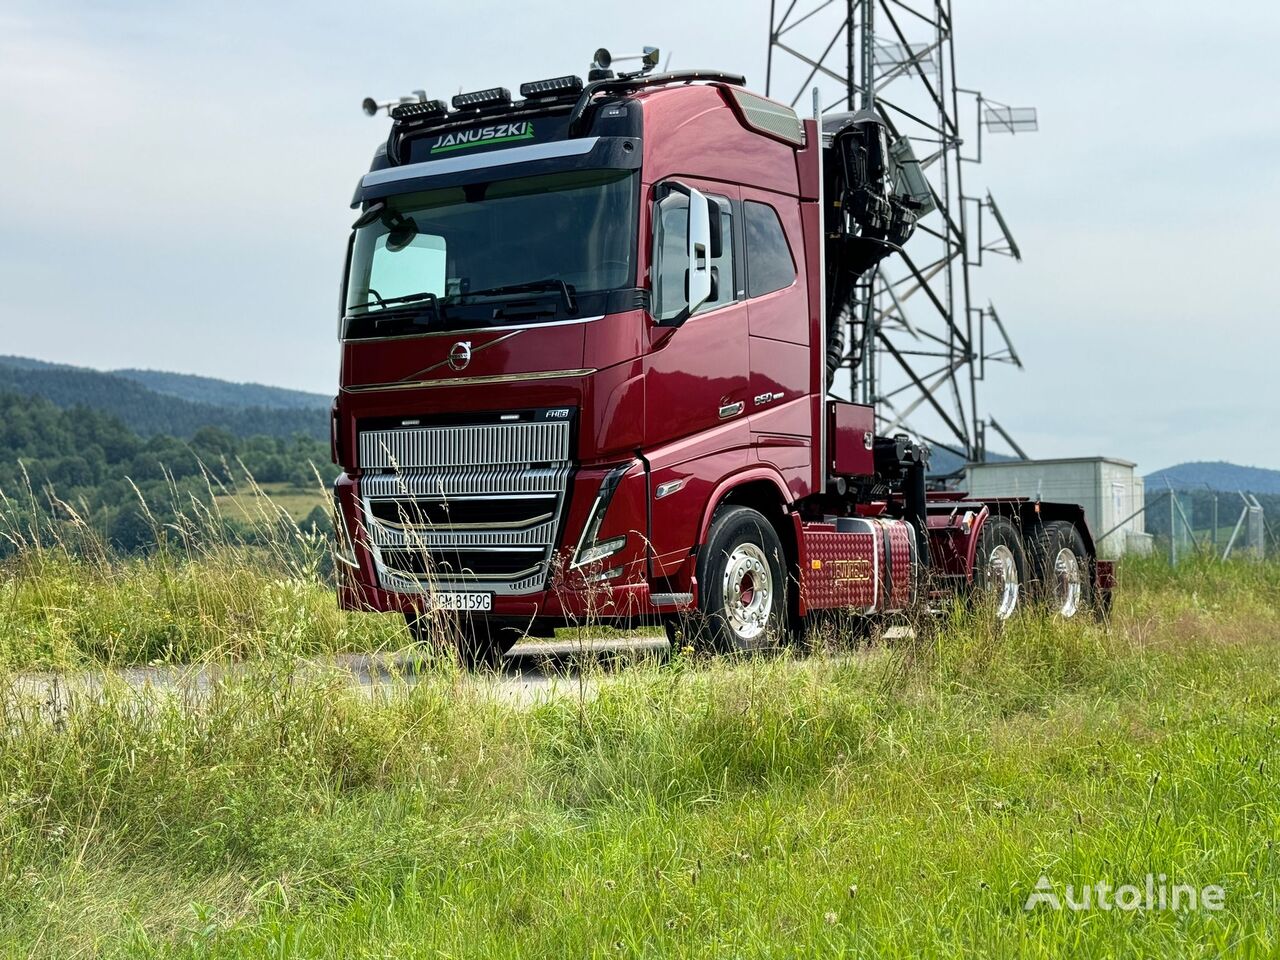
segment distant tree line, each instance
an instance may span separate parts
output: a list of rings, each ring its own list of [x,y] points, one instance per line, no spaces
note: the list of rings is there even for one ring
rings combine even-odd
[[[117,549],[134,552],[154,544],[157,524],[162,527],[196,504],[208,507],[218,490],[246,482],[246,473],[259,483],[287,482],[300,487],[315,487],[317,467],[323,475],[331,463],[327,444],[307,435],[238,437],[221,426],[198,427],[189,440],[161,434],[144,437],[129,429],[117,417],[79,406],[63,409],[44,398],[0,392],[0,489],[10,501],[6,513],[10,522],[26,510],[74,513],[103,532]],[[307,522],[328,526],[325,511],[318,509]]]
[[[194,401],[160,393],[123,376],[76,368],[44,368],[30,369],[0,364],[0,392],[44,397],[62,408],[84,407],[117,417],[125,426],[143,436],[162,434],[193,439],[198,431],[210,426],[218,427],[237,436],[268,436],[288,439],[300,434],[319,440],[326,439],[328,428],[327,411],[323,409],[286,409],[257,406],[232,407]]]

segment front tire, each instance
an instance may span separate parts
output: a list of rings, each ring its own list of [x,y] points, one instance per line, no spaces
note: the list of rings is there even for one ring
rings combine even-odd
[[[1038,596],[1053,614],[1064,619],[1071,619],[1092,606],[1092,564],[1080,530],[1073,523],[1066,521],[1050,521],[1039,526],[1030,540],[1033,575],[1036,579]]]
[[[975,561],[974,582],[979,596],[993,603],[997,619],[1003,621],[1011,617],[1025,599],[1024,587],[1028,580],[1029,564],[1022,538],[1016,526],[1007,518],[989,515],[980,533]]]
[[[752,653],[774,648],[783,634],[787,615],[786,567],[781,543],[775,529],[763,515],[747,507],[731,506],[719,509],[713,519],[707,542],[698,559],[699,607],[702,633],[713,650],[724,653]]]

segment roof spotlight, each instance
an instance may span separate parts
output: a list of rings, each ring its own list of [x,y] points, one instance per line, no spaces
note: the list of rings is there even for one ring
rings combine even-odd
[[[427,118],[439,118],[444,116],[449,112],[444,100],[416,100],[408,102],[403,101],[391,108],[390,113],[394,120],[403,120]]]
[[[511,102],[511,95],[508,89],[501,87],[495,87],[467,93],[460,93],[452,98],[452,104],[455,110],[478,110],[489,107],[498,106],[508,106]]]
[[[371,97],[366,97],[362,102],[362,111],[371,118],[381,111],[386,111],[388,115],[392,114],[392,109],[402,104],[421,103],[427,103],[427,96],[424,90],[415,90],[408,96],[403,96],[389,101],[378,101]]]
[[[522,83],[520,87],[520,95],[526,99],[543,99],[580,94],[583,88],[583,81],[574,74],[565,76],[537,81]]]

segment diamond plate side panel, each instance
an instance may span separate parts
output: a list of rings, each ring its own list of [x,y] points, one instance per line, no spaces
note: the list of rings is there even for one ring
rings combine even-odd
[[[883,592],[881,608],[886,611],[900,611],[909,608],[914,600],[917,575],[912,527],[906,522],[891,520],[880,521],[884,534],[882,542],[885,558],[882,568],[891,571],[891,576],[883,579]]]
[[[801,590],[807,606],[812,609],[854,608],[870,613],[877,605],[880,542],[882,538],[878,529],[865,533],[840,533],[829,525],[809,525],[804,528],[801,569]]]

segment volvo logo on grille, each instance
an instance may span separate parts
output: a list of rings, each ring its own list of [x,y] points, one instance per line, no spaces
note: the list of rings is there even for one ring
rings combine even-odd
[[[459,341],[453,345],[448,354],[448,363],[451,368],[459,371],[464,369],[469,365],[472,355],[471,341]]]

